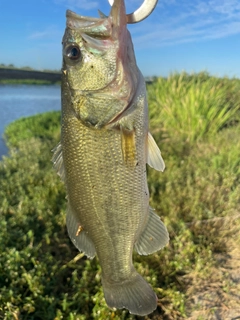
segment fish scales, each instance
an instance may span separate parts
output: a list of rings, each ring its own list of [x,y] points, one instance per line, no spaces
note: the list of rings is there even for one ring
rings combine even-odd
[[[54,165],[66,186],[68,205],[66,221],[69,235],[75,246],[90,258],[97,256],[102,269],[102,282],[106,302],[110,308],[127,308],[132,314],[145,315],[157,308],[157,298],[151,287],[135,270],[132,260],[133,249],[144,255],[155,252],[165,246],[169,239],[167,230],[158,216],[149,206],[149,196],[146,173],[146,163],[158,170],[163,171],[164,165],[160,152],[148,129],[148,110],[144,78],[137,67],[130,35],[126,27],[126,14],[123,0],[115,0],[109,17],[96,19],[79,16],[71,12],[67,11],[67,26],[63,40],[62,109],[61,142],[55,149],[53,159]]]
[[[79,212],[82,229],[87,231],[90,237],[95,244],[97,255],[101,261],[101,265],[108,278],[112,278],[116,280],[116,275],[121,281],[127,277],[132,270],[132,265],[128,262],[131,258],[133,249],[132,242],[139,232],[139,228],[146,219],[146,212],[148,209],[148,190],[146,180],[145,138],[146,134],[139,129],[143,127],[144,117],[143,111],[137,115],[136,124],[137,150],[138,165],[134,169],[125,165],[122,160],[121,140],[121,136],[119,132],[106,130],[97,131],[84,125],[73,115],[71,122],[67,111],[66,116],[67,120],[65,124],[65,117],[64,112],[62,120],[64,124],[62,131],[62,149],[67,179],[66,183],[68,192],[69,202],[74,203],[75,211]],[[146,104],[143,96],[142,101],[142,110]],[[72,156],[73,152],[82,157]],[[89,220],[88,212],[92,213]],[[113,260],[114,266],[109,262]],[[125,274],[120,274],[122,269]],[[81,198],[79,195],[85,195]]]

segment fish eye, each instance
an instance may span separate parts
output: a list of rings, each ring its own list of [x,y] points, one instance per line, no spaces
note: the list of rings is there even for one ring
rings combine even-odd
[[[74,60],[79,60],[77,59],[81,58],[81,52],[79,46],[76,44],[72,44],[67,47],[66,46],[65,53],[66,55],[69,59]]]

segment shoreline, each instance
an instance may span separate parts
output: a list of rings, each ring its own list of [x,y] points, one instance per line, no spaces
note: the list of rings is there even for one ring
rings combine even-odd
[[[61,73],[59,72],[50,72],[31,70],[16,69],[6,68],[0,68],[0,84],[51,84],[60,83],[61,79]]]

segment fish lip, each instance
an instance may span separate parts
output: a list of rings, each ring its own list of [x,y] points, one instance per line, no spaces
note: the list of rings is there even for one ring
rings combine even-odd
[[[66,12],[66,23],[67,27],[71,30],[76,30],[81,33],[85,33],[94,37],[97,37],[99,34],[99,27],[101,30],[101,34],[100,36],[110,37],[111,35],[111,22],[109,18],[99,18],[84,16],[78,14],[72,11],[68,10]]]
[[[112,18],[112,22],[115,27],[119,27],[120,29],[125,26],[127,25],[127,21],[126,10],[124,0],[114,0],[114,2],[112,6],[111,11],[109,16]]]
[[[69,18],[81,21],[84,20],[91,22],[99,22],[100,20],[105,21],[105,19],[98,18],[85,16],[80,15],[70,10],[67,10],[66,13],[66,17]]]

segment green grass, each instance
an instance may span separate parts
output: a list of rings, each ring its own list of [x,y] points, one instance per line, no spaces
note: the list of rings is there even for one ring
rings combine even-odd
[[[36,138],[42,140],[43,143],[47,142],[54,143],[59,136],[61,116],[59,112],[53,112],[50,112],[31,117],[24,117],[14,122],[10,123],[7,127],[5,131],[6,140],[7,144],[10,148],[15,148],[24,143],[32,138]]]
[[[240,97],[240,80],[236,79],[230,80],[226,78],[219,78],[211,77],[206,73],[201,73],[197,75],[190,75],[183,73],[181,74],[173,74],[166,79],[162,78],[158,78],[149,88],[148,92],[152,107],[150,111],[150,116],[154,126],[160,129],[164,127],[170,136],[174,136],[178,135],[182,141],[193,142],[200,140],[204,137],[210,136],[215,134],[224,127],[240,120],[240,109],[239,105]],[[156,109],[159,109],[159,116],[156,118]]]
[[[135,267],[151,284],[159,297],[159,312],[144,319],[180,319],[189,313],[188,301],[190,288],[194,279],[213,282],[215,276],[214,272],[216,265],[215,254],[227,252],[229,239],[233,237],[240,243],[239,231],[240,221],[233,218],[239,213],[240,169],[239,80],[219,79],[203,73],[195,75],[173,75],[167,79],[161,78],[148,87],[151,124],[152,131],[161,149],[167,167],[163,174],[148,168],[148,175],[151,203],[168,227],[171,239],[169,245],[160,252],[146,257],[134,255]],[[0,163],[0,288],[0,319],[43,320],[64,319],[68,320],[109,319],[141,319],[131,315],[126,311],[113,311],[108,309],[104,300],[100,278],[101,272],[97,259],[91,261],[82,256],[74,247],[68,237],[65,224],[65,212],[66,204],[64,187],[52,167],[50,150],[59,142],[60,122],[60,113],[54,112],[19,120],[9,125],[5,132],[10,150],[10,157],[5,157]],[[201,124],[196,120],[201,118]],[[228,221],[227,228],[224,221]]]

